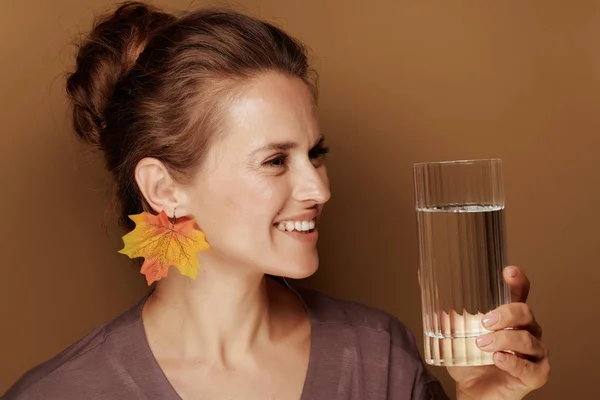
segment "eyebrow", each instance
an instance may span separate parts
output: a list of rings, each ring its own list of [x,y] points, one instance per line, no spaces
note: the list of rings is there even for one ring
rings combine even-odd
[[[273,142],[259,148],[253,151],[252,154],[254,154],[263,151],[267,151],[278,150],[283,151],[293,149],[299,146],[296,142]],[[316,147],[323,142],[325,138],[324,135],[320,135],[315,142],[312,148]]]

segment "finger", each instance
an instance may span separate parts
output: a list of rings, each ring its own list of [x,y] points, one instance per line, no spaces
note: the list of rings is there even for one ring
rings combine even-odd
[[[476,340],[477,346],[481,349],[489,352],[506,351],[510,351],[518,353],[531,360],[540,360],[547,356],[547,351],[545,345],[539,340],[527,331],[523,330],[503,330],[479,336]]]
[[[500,352],[494,353],[494,364],[500,369],[505,371],[522,382],[527,387],[532,390],[536,389],[542,386],[548,381],[550,373],[550,365],[547,357],[538,362],[534,362],[511,354]]]
[[[500,306],[491,312],[485,315],[482,319],[482,323],[484,327],[490,330],[495,331],[508,328],[513,328],[524,329],[528,331],[537,338],[541,338],[542,334],[542,327],[537,323],[530,307],[525,303],[517,302],[519,303],[512,303]]]
[[[511,301],[516,302],[525,302],[528,296],[530,288],[530,283],[525,273],[519,268],[515,266],[509,266],[503,269],[503,275],[505,282],[509,285],[511,292]]]

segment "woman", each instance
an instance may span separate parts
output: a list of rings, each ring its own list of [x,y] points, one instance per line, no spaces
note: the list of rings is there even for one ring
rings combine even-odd
[[[50,360],[28,372],[7,393],[4,399],[318,399],[446,399],[440,385],[425,369],[410,331],[391,315],[354,303],[341,301],[313,291],[297,289],[266,276],[304,278],[314,273],[318,265],[316,225],[330,195],[325,163],[326,148],[315,117],[316,87],[302,45],[271,25],[231,11],[204,10],[177,17],[140,3],[127,3],[98,23],[78,52],[75,72],[68,78],[67,91],[73,104],[74,127],[79,136],[104,152],[108,170],[114,173],[124,226],[133,232],[125,236],[123,254],[146,257],[142,270],[149,283],[158,281],[152,293],[123,315],[103,325]],[[458,399],[518,399],[545,383],[549,370],[547,352],[540,340],[541,331],[525,303],[518,302],[500,308],[485,318],[494,332],[480,339],[483,350],[495,352],[495,366],[459,368],[449,371],[457,382]],[[504,273],[519,301],[525,298],[529,283],[521,270],[510,266]],[[161,227],[159,231],[147,230],[148,224]]]

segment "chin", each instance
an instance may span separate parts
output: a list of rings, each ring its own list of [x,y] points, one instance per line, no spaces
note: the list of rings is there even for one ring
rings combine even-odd
[[[314,274],[317,271],[319,264],[318,256],[316,259],[310,260],[306,260],[302,262],[298,262],[298,260],[293,260],[295,261],[285,263],[281,263],[277,268],[274,268],[267,272],[266,273],[287,278],[294,279],[302,279],[307,278]]]
[[[288,272],[283,275],[283,276],[287,278],[294,279],[302,279],[307,278],[311,276],[317,271],[318,267],[319,266],[312,268],[299,269],[291,271],[285,271]]]

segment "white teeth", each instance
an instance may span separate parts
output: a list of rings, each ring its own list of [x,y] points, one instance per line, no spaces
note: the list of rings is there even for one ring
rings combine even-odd
[[[291,232],[295,230],[296,231],[304,232],[312,230],[315,228],[316,224],[315,220],[308,221],[282,221],[277,224],[277,228],[281,231],[286,231]]]

